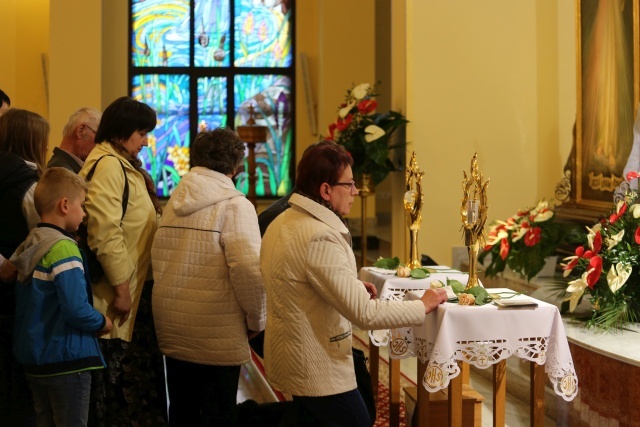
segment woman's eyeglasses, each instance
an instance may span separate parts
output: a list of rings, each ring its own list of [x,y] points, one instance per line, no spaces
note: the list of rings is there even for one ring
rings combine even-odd
[[[332,185],[332,186],[336,186],[339,185],[347,187],[351,190],[357,189],[355,181],[351,180],[353,181],[347,182],[338,182]]]

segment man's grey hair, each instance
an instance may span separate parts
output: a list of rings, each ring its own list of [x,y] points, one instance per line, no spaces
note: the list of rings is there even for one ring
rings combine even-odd
[[[63,137],[69,136],[73,133],[77,126],[83,123],[87,123],[94,131],[97,130],[98,125],[101,119],[102,113],[98,110],[94,108],[86,108],[81,108],[72,113],[63,129],[62,133]]]

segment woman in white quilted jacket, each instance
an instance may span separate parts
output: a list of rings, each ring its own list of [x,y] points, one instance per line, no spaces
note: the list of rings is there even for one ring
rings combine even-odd
[[[289,394],[317,419],[318,424],[324,426],[372,426],[364,401],[357,389],[352,354],[352,322],[364,329],[383,329],[422,324],[426,315],[447,299],[444,289],[426,291],[421,301],[381,301],[374,298],[373,285],[358,280],[356,262],[351,246],[351,237],[342,215],[347,215],[358,192],[353,177],[351,157],[342,146],[323,140],[305,151],[298,166],[294,193],[289,200],[290,208],[278,216],[267,229],[263,237],[260,264],[267,293],[267,321],[265,340],[265,367],[268,380],[274,387]]]
[[[160,227],[156,233],[151,252],[155,283],[152,302],[153,312],[160,349],[166,357],[167,380],[170,404],[169,421],[171,426],[235,426],[236,398],[241,365],[251,360],[248,340],[264,329],[266,312],[264,287],[259,268],[260,234],[255,208],[242,192],[236,190],[232,178],[244,158],[245,146],[236,133],[227,128],[200,132],[190,147],[192,169],[181,179],[165,208]]]

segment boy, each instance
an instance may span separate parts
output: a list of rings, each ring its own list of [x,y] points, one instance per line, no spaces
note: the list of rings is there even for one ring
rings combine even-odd
[[[83,208],[87,188],[83,179],[64,168],[55,167],[47,170],[39,180],[34,196],[35,207],[42,220],[10,258],[18,269],[18,282],[16,286],[16,326],[13,352],[17,360],[23,365],[33,396],[38,426],[87,426],[91,380],[91,370],[104,368],[105,364],[99,348],[97,336],[110,332],[112,322],[93,308],[87,268],[73,235],[85,216]]]

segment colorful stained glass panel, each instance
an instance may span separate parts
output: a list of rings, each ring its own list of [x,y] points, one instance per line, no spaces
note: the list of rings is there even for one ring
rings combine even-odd
[[[292,127],[291,80],[288,76],[276,75],[236,75],[234,81],[234,90],[235,104],[238,111],[235,120],[235,126],[246,125],[248,118],[249,105],[254,105],[256,125],[267,126],[269,132],[266,144],[256,144],[256,196],[282,196],[288,193],[292,187],[292,180],[290,169],[293,154],[292,137],[293,131]],[[247,163],[245,159],[245,165],[236,176],[236,187],[247,194],[248,191],[248,176],[246,172]]]
[[[149,67],[165,67],[190,66],[190,0],[132,0],[132,66]]]
[[[207,67],[230,67],[230,0],[195,0],[195,10],[194,65],[198,67],[202,66]]]
[[[157,75],[138,75],[133,77],[133,86],[132,97],[137,100],[146,103],[156,111],[158,125],[149,135],[148,146],[143,149],[139,156],[144,166],[152,177],[157,187],[158,196],[168,197],[181,178],[189,170],[189,144],[190,140],[189,121],[189,105],[190,99],[188,75]]]
[[[287,0],[264,2],[258,2],[251,0],[236,0],[234,14],[235,48],[235,67],[290,67],[292,62],[292,34],[291,17],[292,11]]]
[[[198,78],[197,82],[198,88],[198,118],[199,128],[202,126],[211,130],[220,127],[227,127],[227,77],[213,77],[211,78]]]

